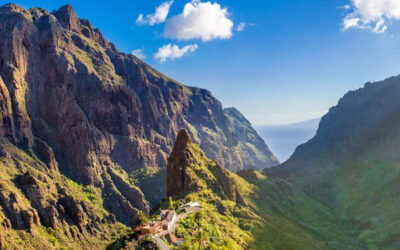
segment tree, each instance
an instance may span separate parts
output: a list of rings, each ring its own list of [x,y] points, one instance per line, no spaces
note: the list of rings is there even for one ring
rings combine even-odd
[[[194,219],[198,226],[200,226],[200,222],[205,216],[204,212],[202,211],[197,211],[194,215]]]
[[[141,225],[142,224],[148,223],[149,221],[148,217],[146,215],[143,211],[138,211],[137,216],[137,224]]]
[[[168,208],[170,210],[174,210],[174,206],[173,201],[171,197],[172,196],[169,197]]]

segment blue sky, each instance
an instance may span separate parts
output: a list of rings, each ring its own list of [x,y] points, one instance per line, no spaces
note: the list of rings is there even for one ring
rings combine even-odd
[[[288,123],[310,119],[320,116],[336,103],[341,96],[350,90],[358,88],[368,81],[380,80],[400,73],[400,26],[398,22],[400,6],[397,0],[360,0],[356,2],[349,0],[273,0],[257,1],[223,0],[211,1],[210,5],[217,3],[221,11],[226,9],[226,19],[233,23],[230,37],[225,33],[207,40],[206,34],[184,37],[179,27],[187,28],[189,24],[182,24],[180,19],[171,22],[171,18],[182,13],[184,7],[190,0],[183,1],[175,0],[171,5],[165,22],[153,19],[158,24],[150,25],[146,16],[155,12],[155,8],[166,1],[140,1],[136,0],[120,1],[34,0],[36,1],[18,0],[14,2],[25,7],[37,6],[50,10],[56,9],[67,3],[72,4],[80,17],[88,19],[103,32],[104,36],[122,51],[128,53],[138,49],[146,56],[145,61],[160,71],[187,85],[208,88],[222,102],[225,107],[234,106],[244,113],[254,125]],[[166,58],[164,62],[153,56],[160,48],[168,44],[179,46],[175,59]],[[167,25],[175,24],[175,30],[166,35]],[[241,21],[247,24],[242,32],[236,30]],[[142,12],[144,18],[137,24],[137,18]],[[1,5],[10,2],[0,0]],[[344,30],[344,22],[349,29]]]

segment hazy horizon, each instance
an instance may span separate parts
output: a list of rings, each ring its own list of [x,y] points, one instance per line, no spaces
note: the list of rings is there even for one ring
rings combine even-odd
[[[255,128],[274,154],[279,160],[282,163],[288,159],[293,153],[298,146],[306,142],[314,136],[318,128],[320,118],[313,119],[300,122],[285,124],[268,125],[260,126],[255,126]]]

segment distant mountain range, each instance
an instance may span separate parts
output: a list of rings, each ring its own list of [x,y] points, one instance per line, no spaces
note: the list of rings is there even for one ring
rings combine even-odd
[[[317,130],[320,118],[316,118],[318,119],[314,119],[296,123],[288,124],[273,125],[255,126],[256,130],[260,133],[261,137],[266,141],[271,149],[274,153],[277,158],[282,162],[286,161],[293,153],[295,151],[296,147],[306,142],[314,136]]]

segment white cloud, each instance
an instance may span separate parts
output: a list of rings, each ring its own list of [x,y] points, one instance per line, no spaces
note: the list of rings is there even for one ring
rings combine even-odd
[[[197,50],[198,49],[198,45],[197,44],[193,44],[185,46],[181,48],[180,47],[174,44],[167,44],[158,49],[158,52],[154,54],[154,58],[162,63],[169,59],[173,60],[176,59],[180,58],[186,54],[191,53]]]
[[[246,27],[246,23],[243,22],[239,23],[239,24],[236,29],[236,30],[240,32],[243,31],[244,31],[245,27]]]
[[[131,54],[136,56],[142,60],[144,60],[146,57],[144,53],[143,54],[143,49],[135,49],[137,50],[133,50],[131,53]]]
[[[252,23],[240,22],[238,26],[236,27],[236,31],[241,32],[243,31],[248,27],[254,26],[256,24]]]
[[[205,41],[209,41],[215,39],[229,39],[232,35],[233,22],[228,17],[229,14],[227,9],[222,7],[217,3],[205,2],[201,2],[198,0],[193,0],[185,5],[182,13],[167,20],[165,24],[164,36],[181,40],[198,39]]]
[[[150,25],[152,26],[156,24],[163,23],[166,19],[169,13],[170,8],[173,2],[172,0],[171,1],[167,1],[156,7],[155,12],[156,13],[146,15],[145,18],[143,14],[139,14],[138,19],[137,17],[136,23],[139,25]]]
[[[348,10],[351,9],[351,5],[347,4],[347,5],[336,7],[339,9],[344,9]]]
[[[388,21],[393,20],[400,20],[400,0],[350,0],[352,5],[347,8],[353,10],[344,19],[342,23],[344,31],[350,28],[367,29],[373,32],[378,33],[382,33],[387,29],[387,25]]]

